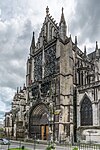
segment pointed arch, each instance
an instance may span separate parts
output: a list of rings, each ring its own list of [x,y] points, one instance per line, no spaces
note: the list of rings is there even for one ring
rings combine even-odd
[[[82,103],[81,101],[80,112],[80,122],[81,126],[89,126],[93,125],[93,114],[92,107],[92,103],[86,94],[85,95],[83,98]]]
[[[29,137],[33,138],[34,137],[38,139],[47,140],[48,138],[48,131],[49,125],[48,127],[49,121],[48,115],[49,113],[48,108],[44,103],[40,103],[35,105],[31,108],[29,115]]]

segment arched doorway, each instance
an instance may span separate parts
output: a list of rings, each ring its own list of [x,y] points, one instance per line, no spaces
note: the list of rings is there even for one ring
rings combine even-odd
[[[49,130],[48,121],[49,123],[48,118],[48,109],[45,104],[41,103],[42,104],[39,104],[33,107],[30,112],[29,121],[29,137],[38,139],[47,140],[48,138]]]
[[[88,126],[93,125],[93,116],[92,107],[92,103],[88,97],[86,95],[82,101],[80,111],[80,115],[81,119],[80,117],[81,125],[82,126]]]

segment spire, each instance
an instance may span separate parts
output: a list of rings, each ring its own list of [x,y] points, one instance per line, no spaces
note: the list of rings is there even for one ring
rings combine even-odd
[[[77,36],[75,36],[75,46],[77,46]]]
[[[60,21],[59,26],[59,31],[60,37],[64,42],[66,38],[66,22],[64,16],[63,10],[64,10],[62,6],[62,12]]]
[[[23,89],[24,90],[26,90],[26,87],[24,82]]]
[[[63,12],[64,8],[62,6],[62,12],[60,22],[59,26],[60,24],[61,26],[61,22],[62,23],[66,25],[66,22],[64,17],[64,13]]]
[[[50,14],[49,13],[49,7],[47,5],[46,11],[46,15]]]
[[[17,95],[18,93],[18,86],[17,88]]]
[[[31,41],[30,53],[31,54],[34,52],[35,48],[35,40],[34,33],[33,31],[32,43]]]
[[[98,42],[96,40],[96,50],[98,50]]]
[[[20,93],[21,91],[21,86],[20,88]]]
[[[98,60],[99,56],[99,52],[98,47],[98,42],[96,40],[96,45],[95,52],[95,56]]]
[[[70,33],[70,41],[72,41],[72,37]]]
[[[32,44],[31,43],[33,50],[35,47],[35,40],[34,31],[33,33]]]
[[[86,46],[84,46],[84,56],[86,56]]]

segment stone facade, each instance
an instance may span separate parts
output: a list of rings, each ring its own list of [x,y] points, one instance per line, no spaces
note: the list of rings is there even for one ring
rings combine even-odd
[[[14,137],[15,139],[20,138],[24,138],[25,134],[25,126],[26,110],[26,89],[25,84],[22,90],[21,88],[20,88],[19,92],[17,88],[17,92],[16,92],[12,102],[12,108],[10,112],[5,113],[5,130],[6,136],[11,138]]]
[[[30,56],[27,61],[26,87],[23,94],[20,93],[15,94],[15,96],[21,94],[22,98],[18,101],[19,98],[14,98],[13,103],[18,103],[18,105],[13,112],[12,116],[15,116],[13,125],[14,131],[14,135],[16,136],[17,127],[17,122],[22,122],[22,129],[24,129],[23,137],[30,138],[35,138],[44,140],[48,140],[50,138],[54,140],[60,141],[83,140],[88,141],[92,139],[94,141],[99,142],[100,136],[100,68],[100,51],[97,41],[95,51],[87,55],[86,52],[86,46],[83,53],[77,46],[77,37],[75,37],[75,42],[72,41],[71,37],[72,36],[68,37],[67,32],[67,27],[66,22],[64,17],[63,8],[62,9],[61,19],[59,25],[57,25],[52,17],[49,13],[49,9],[47,6],[46,11],[46,15],[37,43],[35,43],[34,31],[30,48]],[[12,111],[14,109],[12,106]]]

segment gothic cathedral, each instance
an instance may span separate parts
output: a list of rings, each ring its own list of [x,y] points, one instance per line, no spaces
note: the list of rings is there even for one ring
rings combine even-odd
[[[22,137],[34,138],[42,140],[47,140],[51,139],[57,141],[69,141],[73,139],[75,141],[79,140],[84,141],[88,141],[90,135],[94,142],[100,141],[100,50],[98,47],[98,43],[96,42],[95,50],[91,53],[87,55],[86,50],[86,45],[83,52],[79,49],[77,45],[77,38],[75,35],[75,41],[73,42],[71,37],[72,36],[68,37],[67,32],[67,27],[66,22],[64,16],[63,7],[59,25],[58,26],[49,13],[49,9],[47,6],[46,11],[46,16],[38,38],[37,43],[35,43],[35,36],[34,31],[30,48],[30,56],[27,61],[26,85],[16,93],[12,103],[12,110],[5,114],[5,128],[6,134],[17,137],[22,135]],[[8,127],[11,122],[12,126]]]

